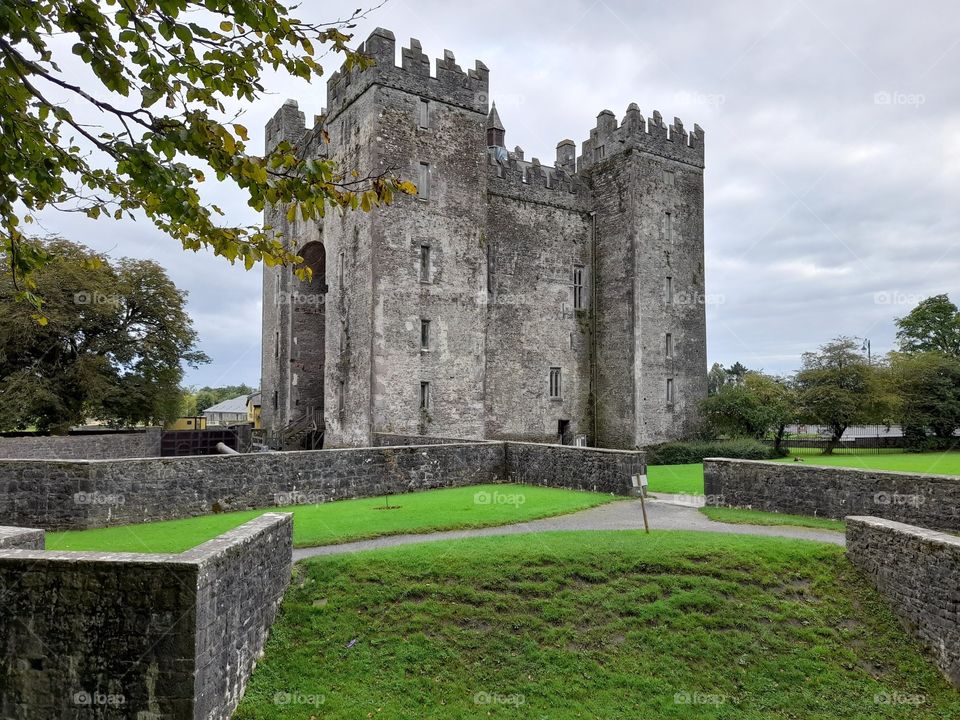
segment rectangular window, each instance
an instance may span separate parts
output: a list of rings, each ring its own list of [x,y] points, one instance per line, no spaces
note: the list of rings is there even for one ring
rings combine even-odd
[[[345,410],[345,381],[340,379],[338,389],[337,404],[339,413],[343,413]]]
[[[345,253],[341,251],[338,256],[338,279],[341,290],[344,284],[345,274]]]
[[[561,368],[557,367],[551,367],[549,374],[549,397],[552,399],[559,399],[562,397]]]
[[[420,128],[429,128],[430,113],[429,111],[430,105],[429,100],[421,98],[418,104],[418,124]]]
[[[664,183],[668,186],[675,186],[675,173],[670,170],[664,170],[663,175]]]
[[[427,381],[421,381],[420,386],[420,410],[427,410],[430,408],[431,402],[430,383]]]
[[[672,304],[674,297],[673,278],[670,276],[665,276],[665,299],[667,304]]]
[[[275,412],[276,411],[278,410],[278,391],[274,391],[272,397],[272,408]]]
[[[668,378],[666,382],[666,401],[668,405],[674,405],[674,381],[672,378]]]
[[[280,358],[280,334],[278,330],[275,334],[275,357]]]
[[[671,333],[667,333],[665,337],[665,348],[666,358],[673,358],[673,338]]]
[[[421,350],[430,350],[430,333],[431,321],[426,319],[421,319],[421,335],[420,340],[421,346]]]
[[[601,145],[596,150],[596,160],[602,160],[605,156],[605,146]]]
[[[420,247],[419,268],[420,282],[428,283],[431,282],[431,246],[428,244],[422,244]]]
[[[572,272],[573,298],[573,306],[575,310],[581,310],[585,308],[584,275],[584,267],[581,265],[574,265]]]
[[[422,162],[419,165],[419,169],[417,193],[417,197],[422,200],[428,200],[430,195],[430,164]]]
[[[667,242],[673,242],[673,235],[672,231],[673,223],[672,213],[666,211],[664,218],[664,237]]]

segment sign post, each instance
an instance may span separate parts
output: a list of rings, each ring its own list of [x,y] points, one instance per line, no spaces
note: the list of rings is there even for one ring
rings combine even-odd
[[[646,473],[641,474],[636,474],[631,477],[632,483],[635,493],[639,495],[645,531],[648,535],[650,531],[645,506],[645,497],[648,484]]]

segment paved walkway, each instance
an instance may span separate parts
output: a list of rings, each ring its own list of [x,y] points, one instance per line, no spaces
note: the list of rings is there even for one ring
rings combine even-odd
[[[634,530],[643,528],[640,500],[632,499],[613,502],[571,514],[514,524],[487,528],[386,536],[369,540],[307,548],[295,548],[293,552],[294,561],[313,556],[341,554],[373,549],[433,541],[551,531],[602,530]],[[763,526],[714,522],[698,511],[695,496],[655,493],[656,497],[647,500],[647,512],[651,530],[687,530],[795,538],[845,545],[843,533],[823,530],[782,526]]]

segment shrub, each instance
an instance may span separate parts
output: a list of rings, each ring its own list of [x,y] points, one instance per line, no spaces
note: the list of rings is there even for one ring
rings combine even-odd
[[[708,457],[722,457],[740,459],[765,460],[780,457],[783,453],[776,451],[772,446],[753,439],[736,439],[732,440],[702,441],[684,441],[664,443],[645,447],[649,465],[663,465],[697,463]]]

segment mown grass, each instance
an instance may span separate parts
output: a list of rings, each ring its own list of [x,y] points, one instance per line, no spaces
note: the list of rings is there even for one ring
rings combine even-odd
[[[184,519],[86,530],[47,533],[46,545],[49,550],[82,550],[159,553],[178,553],[187,550],[266,512],[292,512],[294,516],[294,544],[301,547],[333,544],[387,535],[494,526],[565,514],[596,506],[615,499],[611,495],[523,485],[499,484],[433,490],[391,496],[389,503],[395,509],[382,509],[386,501],[383,497],[225,513]]]
[[[703,463],[698,463],[671,465],[649,466],[647,472],[650,492],[698,494],[703,494]]]
[[[960,718],[960,694],[950,688],[919,645],[906,634],[878,595],[844,557],[841,548],[803,541],[683,532],[631,532],[550,533],[425,544],[300,562],[271,637],[234,718],[238,720],[385,718],[478,718],[634,720],[638,718],[808,719]]]
[[[710,506],[700,508],[700,512],[712,520],[725,523],[776,526],[790,526],[805,527],[843,532],[846,528],[844,521],[825,518],[751,510]]]

